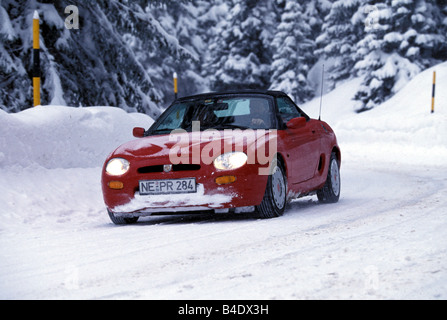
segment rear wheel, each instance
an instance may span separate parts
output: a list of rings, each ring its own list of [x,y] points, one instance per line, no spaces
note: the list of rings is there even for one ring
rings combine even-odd
[[[117,216],[112,212],[109,210],[108,209],[108,213],[111,220],[114,224],[119,225],[133,224],[137,222],[139,218],[139,217],[124,218],[124,217]]]
[[[265,219],[278,217],[284,214],[286,203],[286,198],[287,184],[283,168],[280,162],[279,163],[275,157],[275,159],[272,164],[272,168],[271,173],[268,178],[267,186],[265,192],[264,197],[260,205],[257,207],[260,217]]]
[[[317,196],[320,202],[325,203],[334,203],[338,202],[340,196],[341,184],[339,167],[336,155],[337,154],[333,153],[331,155],[328,173],[326,182],[323,188],[317,191]]]

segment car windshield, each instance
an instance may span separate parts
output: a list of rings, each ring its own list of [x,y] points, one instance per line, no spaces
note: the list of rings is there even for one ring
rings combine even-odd
[[[150,129],[150,134],[159,134],[168,133],[177,129],[182,129],[188,131],[197,130],[199,124],[201,131],[213,128],[214,129],[269,129],[273,128],[273,120],[272,116],[273,112],[272,100],[267,97],[247,97],[221,97],[199,100],[179,102],[171,106]]]

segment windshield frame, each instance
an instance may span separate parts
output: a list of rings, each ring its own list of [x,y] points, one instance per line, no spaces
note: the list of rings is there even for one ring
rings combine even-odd
[[[172,109],[182,104],[190,104],[203,102],[202,106],[205,106],[205,102],[211,103],[208,105],[218,105],[219,101],[241,99],[265,99],[268,103],[270,123],[264,128],[257,128],[266,130],[277,129],[278,125],[276,101],[274,97],[268,94],[256,93],[239,93],[235,94],[215,94],[195,96],[188,98],[188,97],[176,100],[172,103],[152,125],[146,132],[145,136],[160,135],[168,134],[175,130],[184,130],[188,132],[192,132],[192,125],[185,128],[180,127],[173,129],[174,128],[164,129],[158,129],[172,113]],[[200,125],[200,132],[209,129],[221,130],[228,129],[257,129],[249,126],[245,126],[234,124],[227,124],[220,126],[212,126]],[[200,112],[201,110],[195,111],[191,109],[191,105],[186,106],[186,112],[192,110],[191,112]],[[182,124],[186,120],[182,119]],[[186,117],[185,113],[182,117]]]

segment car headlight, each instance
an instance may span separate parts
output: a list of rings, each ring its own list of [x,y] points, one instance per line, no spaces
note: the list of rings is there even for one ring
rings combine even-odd
[[[223,170],[231,170],[239,168],[246,164],[248,158],[246,154],[242,152],[232,152],[230,153],[226,153],[219,156],[214,160],[214,165],[216,169]]]
[[[120,176],[124,174],[129,170],[130,164],[126,159],[120,158],[114,158],[109,161],[106,166],[106,171],[109,175],[116,176]]]

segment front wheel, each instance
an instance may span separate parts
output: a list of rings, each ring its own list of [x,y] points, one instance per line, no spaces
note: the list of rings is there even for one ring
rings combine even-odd
[[[341,185],[339,165],[337,159],[336,154],[332,153],[331,155],[328,173],[326,182],[323,188],[317,191],[317,197],[321,203],[334,203],[338,202],[340,195]]]
[[[283,168],[281,164],[275,159],[272,164],[271,174],[268,179],[267,186],[265,192],[264,197],[260,205],[257,207],[260,217],[264,219],[279,217],[284,213],[286,205],[286,200],[287,184]]]

